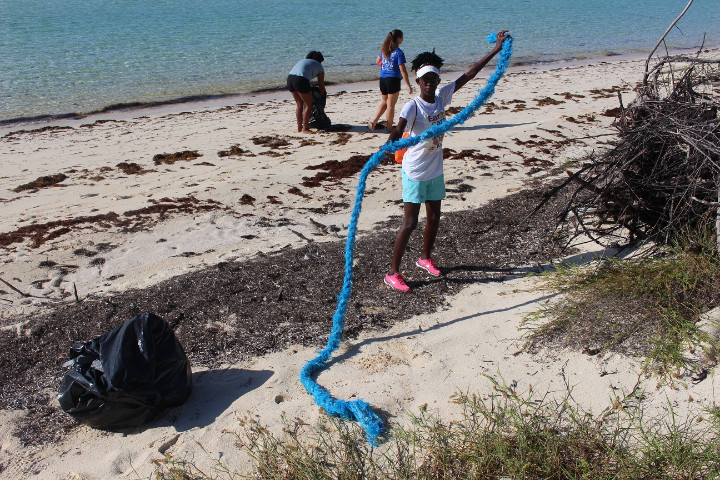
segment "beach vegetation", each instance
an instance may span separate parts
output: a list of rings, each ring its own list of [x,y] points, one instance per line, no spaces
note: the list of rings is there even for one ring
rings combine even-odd
[[[617,88],[591,91],[594,95],[618,95],[620,103],[615,124],[619,134],[609,150],[588,156],[581,165],[567,164],[568,177],[553,188],[547,199],[564,190],[568,200],[559,217],[561,225],[570,228],[563,240],[569,246],[588,241],[619,251],[634,251],[632,258],[606,258],[588,265],[562,265],[546,278],[549,287],[563,294],[524,320],[530,332],[528,345],[532,349],[552,345],[580,350],[590,355],[611,351],[645,358],[646,372],[671,383],[683,377],[705,378],[708,369],[717,363],[718,325],[707,325],[704,315],[719,304],[720,292],[720,193],[720,125],[717,120],[720,98],[713,86],[720,77],[720,60],[696,57],[670,56],[659,59],[651,70],[648,62],[643,82],[637,87],[638,98],[626,107]]]
[[[643,254],[633,258],[605,258],[588,265],[560,265],[555,271],[543,274],[548,286],[562,294],[559,298],[525,318],[524,326],[530,331],[528,345],[530,349],[553,345],[573,348],[594,355],[604,352],[614,352],[644,357],[647,371],[669,382],[684,376],[697,374],[716,360],[702,354],[717,350],[718,338],[700,325],[704,313],[718,306],[720,297],[720,258],[714,253],[714,235],[694,235],[665,248],[655,249],[652,255]]]
[[[157,464],[155,480],[258,479],[270,480],[339,479],[558,479],[711,479],[720,476],[720,423],[717,410],[709,411],[690,419],[679,420],[668,404],[666,413],[655,417],[642,410],[642,392],[636,389],[612,401],[606,409],[595,415],[578,407],[569,388],[564,397],[552,400],[549,395],[521,394],[497,378],[489,378],[493,393],[485,396],[457,393],[453,399],[460,412],[454,420],[444,419],[422,408],[410,418],[409,426],[395,428],[379,446],[372,446],[365,439],[362,429],[355,423],[328,417],[322,426],[313,426],[299,420],[285,420],[283,431],[275,434],[255,420],[244,421],[238,432],[228,432],[233,441],[251,459],[249,472],[232,472],[224,465],[218,465],[210,472],[200,470],[195,464],[168,456]]]

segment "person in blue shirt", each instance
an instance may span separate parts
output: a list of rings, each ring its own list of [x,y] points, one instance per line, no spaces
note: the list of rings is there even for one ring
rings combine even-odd
[[[409,81],[405,65],[406,61],[404,53],[399,47],[403,41],[403,34],[401,30],[395,29],[388,33],[375,62],[381,67],[379,84],[382,98],[382,102],[378,108],[374,118],[368,123],[368,127],[372,132],[382,114],[386,112],[386,127],[390,132],[393,128],[395,107],[401,90],[401,79],[407,85],[409,94],[413,94],[413,89]]]
[[[291,92],[296,103],[296,112],[297,130],[301,133],[314,133],[308,129],[313,102],[311,80],[317,76],[320,93],[324,96],[326,95],[324,80],[324,69],[321,64],[324,60],[322,53],[317,51],[310,51],[305,59],[296,63],[287,78],[287,88]]]

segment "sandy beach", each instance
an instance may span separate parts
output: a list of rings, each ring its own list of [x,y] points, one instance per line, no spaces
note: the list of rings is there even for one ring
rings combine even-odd
[[[383,129],[369,132],[366,126],[381,99],[375,82],[329,86],[326,112],[338,130],[307,135],[296,133],[293,101],[286,91],[150,109],[110,112],[80,119],[0,127],[0,280],[0,334],[19,337],[32,335],[34,317],[64,304],[95,301],[124,291],[145,289],[190,272],[317,244],[343,242],[355,196],[358,175],[345,172],[352,159],[361,164],[388,139]],[[517,272],[498,281],[457,283],[444,290],[443,308],[400,321],[386,328],[366,328],[346,342],[318,381],[338,398],[361,397],[388,416],[390,425],[402,425],[422,407],[448,419],[459,413],[452,399],[455,392],[492,393],[490,377],[501,378],[520,392],[542,392],[563,397],[571,385],[573,401],[597,414],[637,386],[646,391],[647,410],[693,416],[714,403],[714,376],[694,385],[689,380],[670,387],[642,375],[642,358],[559,350],[530,353],[524,350],[523,318],[556,296],[535,279]],[[320,425],[327,421],[300,383],[297,374],[318,348],[299,344],[218,367],[193,365],[194,391],[186,402],[135,433],[109,433],[78,425],[52,444],[24,446],[13,432],[24,412],[7,406],[0,413],[0,478],[83,480],[150,477],[156,460],[167,454],[211,469],[218,461],[239,472],[248,469],[247,456],[236,448],[231,432],[241,430],[240,419],[251,418],[279,433],[283,417]],[[442,206],[448,214],[472,210],[517,192],[569,162],[608,147],[616,108],[633,100],[635,84],[642,79],[644,60],[611,57],[581,64],[513,67],[499,84],[490,104],[444,139],[449,196]],[[389,265],[394,228],[385,223],[401,214],[399,167],[387,162],[371,173],[359,223],[359,237],[387,230],[387,257],[376,261]],[[453,108],[466,106],[491,72],[489,67],[453,97]],[[58,371],[73,340],[91,340],[76,331],[64,345],[56,345]],[[382,269],[365,281],[378,283],[375,295],[390,299],[397,294],[382,286]],[[592,244],[572,257],[582,262],[602,252]],[[408,276],[423,292],[423,276],[415,272]],[[526,265],[526,271],[542,270],[550,262]],[[313,278],[284,278],[284,282],[313,283]],[[45,389],[51,405],[57,406],[57,392]],[[397,110],[411,98],[403,90]],[[442,259],[443,238],[435,246]],[[340,261],[332,267],[341,275]],[[405,269],[414,269],[408,256]]]

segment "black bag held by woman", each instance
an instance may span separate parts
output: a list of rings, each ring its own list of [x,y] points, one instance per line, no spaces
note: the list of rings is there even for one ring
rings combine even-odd
[[[324,111],[327,97],[320,92],[319,87],[313,85],[312,89],[313,103],[308,127],[323,130],[328,129],[331,125],[331,121]]]

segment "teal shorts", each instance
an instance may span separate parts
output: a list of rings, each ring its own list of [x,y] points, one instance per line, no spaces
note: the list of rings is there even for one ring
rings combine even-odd
[[[403,168],[402,173],[402,192],[403,202],[408,203],[416,203],[421,204],[430,201],[443,200],[446,196],[445,183],[443,174],[430,180],[422,181],[413,180],[407,175]]]

